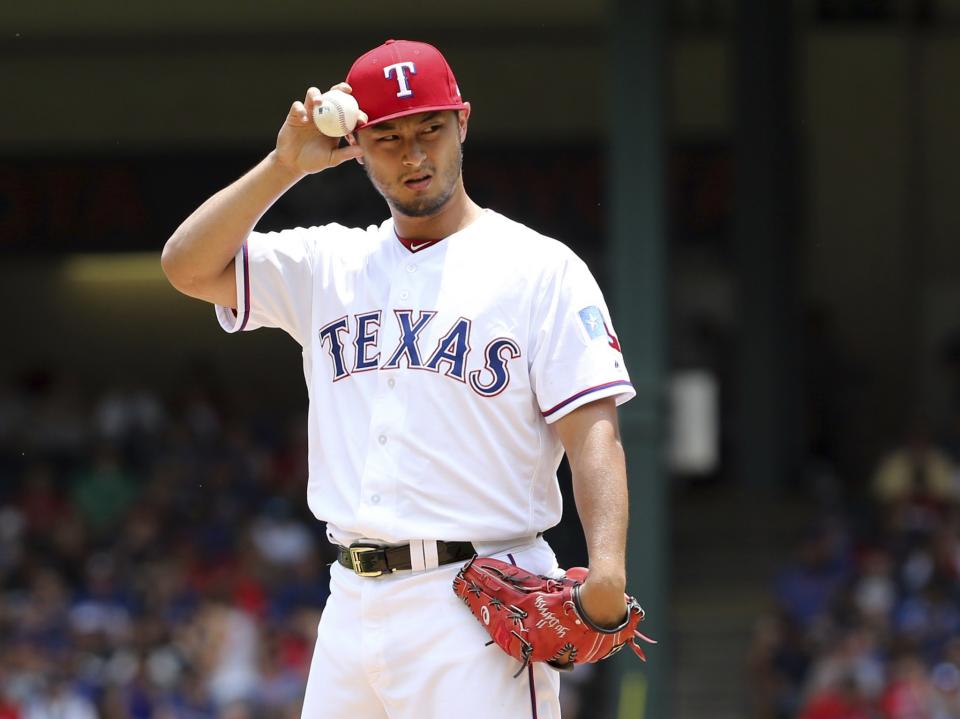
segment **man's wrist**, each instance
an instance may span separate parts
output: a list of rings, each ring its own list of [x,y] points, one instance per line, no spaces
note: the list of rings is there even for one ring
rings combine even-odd
[[[290,166],[281,159],[276,150],[272,150],[265,159],[265,163],[269,170],[277,175],[283,181],[291,186],[306,176],[306,173]]]
[[[589,578],[591,582],[599,587],[624,589],[626,583],[625,570],[623,566],[610,565],[603,563],[591,563],[589,567]]]

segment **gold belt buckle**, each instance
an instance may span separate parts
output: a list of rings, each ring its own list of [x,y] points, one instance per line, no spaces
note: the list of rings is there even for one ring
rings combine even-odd
[[[367,572],[361,571],[360,555],[366,553],[376,551],[383,548],[372,546],[364,546],[350,546],[348,549],[355,574],[362,577],[379,577],[385,573],[381,570]]]

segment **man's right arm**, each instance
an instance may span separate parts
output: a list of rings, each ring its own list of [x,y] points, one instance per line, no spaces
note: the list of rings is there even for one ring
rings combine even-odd
[[[276,149],[245,175],[207,200],[184,221],[165,244],[161,259],[162,268],[171,284],[182,293],[213,303],[235,308],[237,303],[234,258],[260,218],[278,198],[303,177],[360,156],[363,152],[355,145],[339,148],[339,140],[321,135],[312,122],[313,107],[321,102],[321,93],[315,88],[310,88],[303,102],[294,102],[278,135]],[[349,92],[349,86],[341,82],[333,87]]]
[[[186,295],[224,306],[236,308],[236,282],[233,259],[259,219],[274,202],[300,179],[291,169],[283,165],[272,151],[267,157],[245,175],[207,200],[184,221],[167,242],[162,253],[161,264],[168,279],[175,288]]]

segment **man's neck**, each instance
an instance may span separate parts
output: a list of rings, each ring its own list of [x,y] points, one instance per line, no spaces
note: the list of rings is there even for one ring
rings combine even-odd
[[[468,197],[462,186],[436,214],[424,217],[411,217],[398,212],[391,207],[396,235],[409,240],[432,240],[445,238],[467,227],[482,214],[482,209]]]

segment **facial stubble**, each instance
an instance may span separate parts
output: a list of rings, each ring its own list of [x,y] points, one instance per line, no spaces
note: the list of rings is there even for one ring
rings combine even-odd
[[[389,193],[373,173],[369,164],[362,165],[370,181],[392,209],[408,217],[428,217],[439,211],[450,199],[454,193],[462,171],[463,154],[462,145],[458,140],[456,153],[448,164],[441,172],[434,174],[433,180],[446,179],[448,183],[436,197],[427,197],[409,202],[405,202]]]

